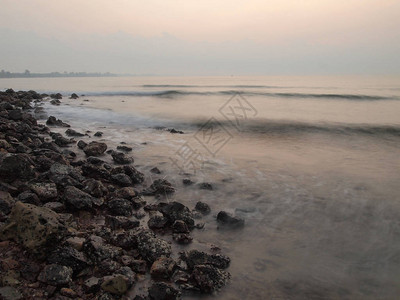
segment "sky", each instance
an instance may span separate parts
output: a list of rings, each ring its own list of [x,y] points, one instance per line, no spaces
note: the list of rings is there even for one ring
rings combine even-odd
[[[201,0],[78,0],[0,0],[0,69],[16,72],[21,72],[28,68],[32,72],[76,72],[81,71],[165,75],[247,75],[390,74],[400,75],[400,0]]]

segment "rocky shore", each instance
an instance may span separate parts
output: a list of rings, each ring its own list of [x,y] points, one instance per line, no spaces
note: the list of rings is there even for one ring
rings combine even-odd
[[[51,100],[54,105],[60,104],[61,94],[50,95],[40,94],[33,91],[17,92],[10,89],[0,94],[0,299],[177,299],[189,294],[213,294],[229,282],[230,275],[227,270],[231,260],[220,252],[219,247],[213,247],[206,252],[193,249],[187,252],[184,247],[193,241],[191,233],[196,230],[204,230],[200,216],[210,213],[210,206],[200,201],[192,209],[179,202],[168,200],[167,196],[173,194],[177,188],[161,176],[146,187],[144,174],[135,168],[132,156],[132,148],[124,144],[112,149],[105,143],[94,138],[102,136],[102,132],[79,132],[63,121],[50,116],[45,124],[40,124],[33,115],[41,111],[40,103]],[[224,212],[219,212],[216,221],[225,226],[241,227],[245,222]],[[147,203],[143,197],[152,197],[156,202]],[[153,168],[154,175],[161,173],[157,168]]]

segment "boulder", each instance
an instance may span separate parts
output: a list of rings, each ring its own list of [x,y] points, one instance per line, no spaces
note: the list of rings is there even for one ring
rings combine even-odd
[[[95,133],[94,136],[99,137],[101,137],[103,134],[103,132],[99,131]]]
[[[159,229],[163,228],[167,225],[168,221],[169,220],[160,213],[156,213],[149,218],[148,223],[147,223],[149,228],[154,229]]]
[[[149,297],[149,298],[155,300],[172,300],[179,299],[180,295],[180,292],[169,284],[162,282],[156,282],[152,284],[148,291]]]
[[[108,210],[111,215],[122,216],[123,216],[127,217],[132,216],[133,209],[130,201],[126,199],[120,198],[116,198],[107,202],[107,204]]]
[[[30,156],[26,154],[7,154],[4,158],[0,166],[0,177],[6,182],[11,182],[16,179],[27,180],[33,179],[35,176],[35,165]]]
[[[211,210],[208,204],[207,204],[203,202],[199,201],[196,203],[195,210],[196,210],[203,214],[204,215],[210,214]]]
[[[229,281],[230,275],[228,272],[224,271],[210,265],[196,265],[192,273],[191,278],[195,283],[195,287],[199,288],[200,292],[210,294],[218,290],[224,286]]]
[[[83,253],[79,251],[72,247],[61,247],[52,252],[47,259],[48,262],[52,264],[56,264],[69,267],[75,272],[78,272],[89,266],[89,262]]]
[[[145,195],[161,195],[170,194],[175,192],[175,188],[173,187],[171,183],[164,179],[158,179],[154,181],[153,181],[152,185],[148,188],[143,191],[142,193]]]
[[[57,197],[58,194],[56,184],[52,182],[37,182],[39,183],[34,183],[30,185],[31,190],[39,197],[39,199],[43,201],[43,202],[47,202]]]
[[[229,266],[230,262],[230,258],[224,255],[218,254],[207,254],[207,253],[196,250],[191,250],[187,255],[185,259],[189,269],[193,269],[196,265],[211,265],[216,268],[225,269]]]
[[[234,228],[240,228],[244,226],[244,219],[240,218],[236,216],[232,216],[232,215],[224,211],[220,211],[217,216],[217,222],[223,226],[225,227]]]
[[[54,116],[50,116],[46,122],[46,125],[51,126],[66,127],[70,127],[70,125],[66,123],[65,123],[61,120],[60,119],[56,119]]]
[[[69,267],[59,265],[55,264],[51,264],[44,267],[43,271],[39,274],[38,279],[40,281],[47,284],[55,286],[64,286],[69,284],[72,282],[72,278],[73,270]]]
[[[169,257],[171,253],[171,247],[166,241],[159,238],[152,232],[148,230],[141,230],[135,234],[136,241],[138,250],[141,256],[146,260],[151,263],[152,263],[160,257],[163,256]]]
[[[109,292],[112,294],[118,295],[122,295],[126,293],[129,287],[129,278],[121,274],[114,274],[116,275],[108,276],[104,277],[103,282],[101,285],[101,287],[104,291]]]
[[[124,146],[117,146],[117,150],[123,151],[126,152],[131,152],[133,150],[132,147],[127,146],[123,145]]]
[[[15,201],[14,199],[8,192],[0,191],[0,212],[5,213],[3,214],[8,215],[11,211],[15,203]]]
[[[79,97],[76,93],[72,93],[70,97],[70,99],[78,99]]]
[[[72,209],[80,210],[83,209],[88,209],[92,208],[94,202],[97,202],[97,199],[73,186],[67,186],[65,189],[63,198],[66,206]]]
[[[127,230],[139,227],[140,223],[138,220],[133,217],[116,216],[106,215],[105,220],[106,225],[110,227],[113,230],[121,229]]]
[[[126,157],[125,153],[113,151],[111,155],[113,159],[113,161],[117,164],[129,164],[134,162],[133,158],[129,157]]]
[[[66,135],[69,136],[80,137],[86,135],[84,134],[83,134],[72,129],[67,129],[65,132]]]
[[[193,229],[194,227],[194,222],[195,224],[191,211],[186,206],[178,202],[172,202],[165,205],[163,205],[160,209],[160,211],[169,221],[172,225],[176,220],[181,220],[185,222],[189,229]]]
[[[88,156],[99,156],[103,154],[107,149],[107,145],[104,143],[92,141],[92,142],[86,145],[83,149],[84,153]]]
[[[132,185],[132,181],[130,177],[127,175],[123,173],[119,173],[111,176],[112,181],[120,186],[124,187],[128,187]]]
[[[155,261],[154,262],[151,267],[150,272],[150,273],[153,278],[162,279],[169,279],[172,275],[176,267],[176,263],[172,258],[166,257],[161,257]]]

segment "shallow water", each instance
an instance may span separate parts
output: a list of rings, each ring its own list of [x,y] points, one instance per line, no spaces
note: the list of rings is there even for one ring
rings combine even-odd
[[[77,100],[64,99],[60,107],[45,104],[47,112],[73,124],[74,129],[104,130],[103,138],[112,147],[123,141],[134,147],[135,165],[147,174],[147,184],[156,176],[148,171],[155,166],[164,171],[162,175],[179,187],[177,193],[169,198],[193,207],[197,201],[207,202],[214,212],[202,220],[206,223],[205,230],[192,232],[196,242],[187,248],[201,246],[209,250],[212,244],[222,247],[222,252],[232,258],[230,270],[232,277],[231,284],[216,297],[223,299],[395,299],[400,293],[400,157],[400,81],[396,78],[312,78],[292,77],[160,78],[148,78],[20,79],[0,80],[0,88],[29,89],[51,91],[75,92],[88,95]],[[237,97],[236,91],[250,104],[248,114],[240,119],[226,118],[221,114],[221,107],[231,99]],[[241,230],[222,230],[217,228],[215,215],[222,208],[245,218],[246,226]],[[183,187],[182,179],[188,177],[197,182],[210,181],[214,187],[213,191],[200,190],[197,186]],[[186,143],[202,157],[189,165],[182,157],[182,147]],[[169,133],[154,126],[164,126],[185,131],[183,135]],[[227,105],[233,107],[247,102],[239,101]],[[215,139],[210,131],[219,132]],[[207,123],[211,117],[214,123]]]

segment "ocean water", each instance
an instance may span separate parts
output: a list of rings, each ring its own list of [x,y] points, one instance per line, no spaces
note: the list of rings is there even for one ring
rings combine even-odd
[[[74,92],[82,96],[75,101],[65,96],[60,107],[44,103],[47,115],[54,115],[73,125],[73,129],[105,132],[103,138],[111,148],[122,142],[132,145],[136,166],[147,175],[146,185],[157,176],[148,171],[156,165],[163,172],[161,176],[174,183],[178,191],[168,201],[180,201],[192,208],[198,200],[211,205],[212,213],[202,219],[206,229],[193,231],[194,243],[182,249],[199,248],[208,249],[217,244],[231,259],[231,283],[216,296],[200,298],[237,299],[397,299],[400,292],[400,78],[390,77],[232,77],[127,77],[105,78],[0,79],[0,88],[31,89],[41,92],[60,92],[67,96]],[[215,216],[222,209],[245,218],[245,228],[237,230],[224,230],[218,227]],[[182,178],[190,178],[196,182],[211,182],[213,190],[201,190],[197,186],[183,187]],[[182,130],[185,134],[172,134],[164,129]],[[158,201],[148,197],[149,202]]]

